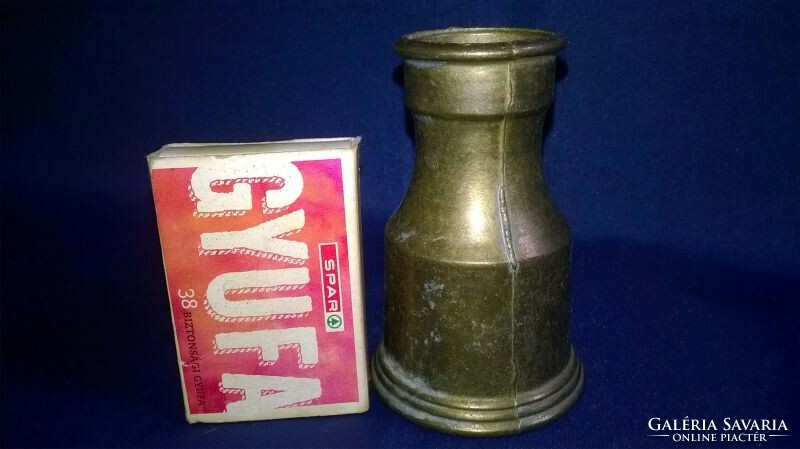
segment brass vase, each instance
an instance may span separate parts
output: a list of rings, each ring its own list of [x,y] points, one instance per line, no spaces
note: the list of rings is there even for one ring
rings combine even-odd
[[[488,28],[450,29],[413,33],[398,40],[394,49],[404,57],[405,100],[414,120],[416,155],[414,173],[404,200],[386,226],[386,286],[385,335],[372,363],[372,378],[379,393],[392,409],[414,422],[443,432],[467,435],[515,434],[547,423],[561,415],[576,401],[583,387],[582,365],[569,339],[569,281],[571,236],[568,224],[549,198],[539,161],[544,118],[553,98],[556,54],[567,41],[557,33],[531,29]]]

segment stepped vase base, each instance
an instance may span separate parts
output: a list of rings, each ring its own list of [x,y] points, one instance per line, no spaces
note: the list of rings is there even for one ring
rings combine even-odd
[[[372,381],[379,394],[391,409],[413,422],[440,432],[468,436],[494,436],[516,434],[546,425],[566,413],[579,397],[584,386],[584,376],[582,363],[573,348],[569,361],[559,374],[538,388],[517,394],[516,400],[502,401],[492,400],[482,403],[473,399],[462,399],[431,390],[406,372],[380,347],[372,362]]]

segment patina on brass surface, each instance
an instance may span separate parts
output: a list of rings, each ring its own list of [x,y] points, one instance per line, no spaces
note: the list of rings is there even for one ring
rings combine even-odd
[[[569,278],[571,236],[567,223],[548,197],[539,161],[544,116],[553,98],[556,53],[566,45],[562,35],[541,30],[480,28],[427,31],[406,35],[394,47],[406,59],[404,69],[407,105],[413,116],[417,153],[412,180],[404,200],[386,228],[386,317],[384,338],[373,361],[372,376],[377,390],[391,408],[415,422],[445,432],[469,435],[492,435],[516,433],[545,424],[562,414],[577,400],[583,385],[583,368],[569,340]]]

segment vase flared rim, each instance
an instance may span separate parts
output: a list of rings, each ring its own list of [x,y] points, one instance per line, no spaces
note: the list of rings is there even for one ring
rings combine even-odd
[[[453,60],[471,61],[515,59],[527,57],[554,55],[565,47],[567,42],[564,36],[556,32],[541,29],[480,27],[482,28],[451,28],[421,31],[405,35],[395,42],[394,49],[402,56],[408,59],[416,59],[442,61]]]

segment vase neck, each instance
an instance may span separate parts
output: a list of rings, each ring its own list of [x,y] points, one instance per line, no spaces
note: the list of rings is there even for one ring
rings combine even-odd
[[[406,36],[397,43],[396,50],[405,57],[404,72],[406,103],[414,118],[417,155],[412,181],[401,206],[389,224],[389,229],[404,230],[395,234],[387,230],[387,235],[407,245],[411,252],[432,253],[443,259],[517,266],[517,261],[528,260],[559,250],[569,241],[569,228],[548,197],[540,165],[540,153],[544,116],[552,101],[555,77],[555,55],[566,43],[559,34],[534,30],[506,29],[449,29]]]
[[[483,189],[494,191],[502,187],[508,189],[538,191],[544,192],[544,182],[540,165],[541,142],[544,113],[517,114],[483,120],[467,120],[414,114],[416,148],[417,152],[413,182],[431,182],[437,184],[437,189],[448,189],[476,191]],[[443,183],[444,178],[449,182]]]

